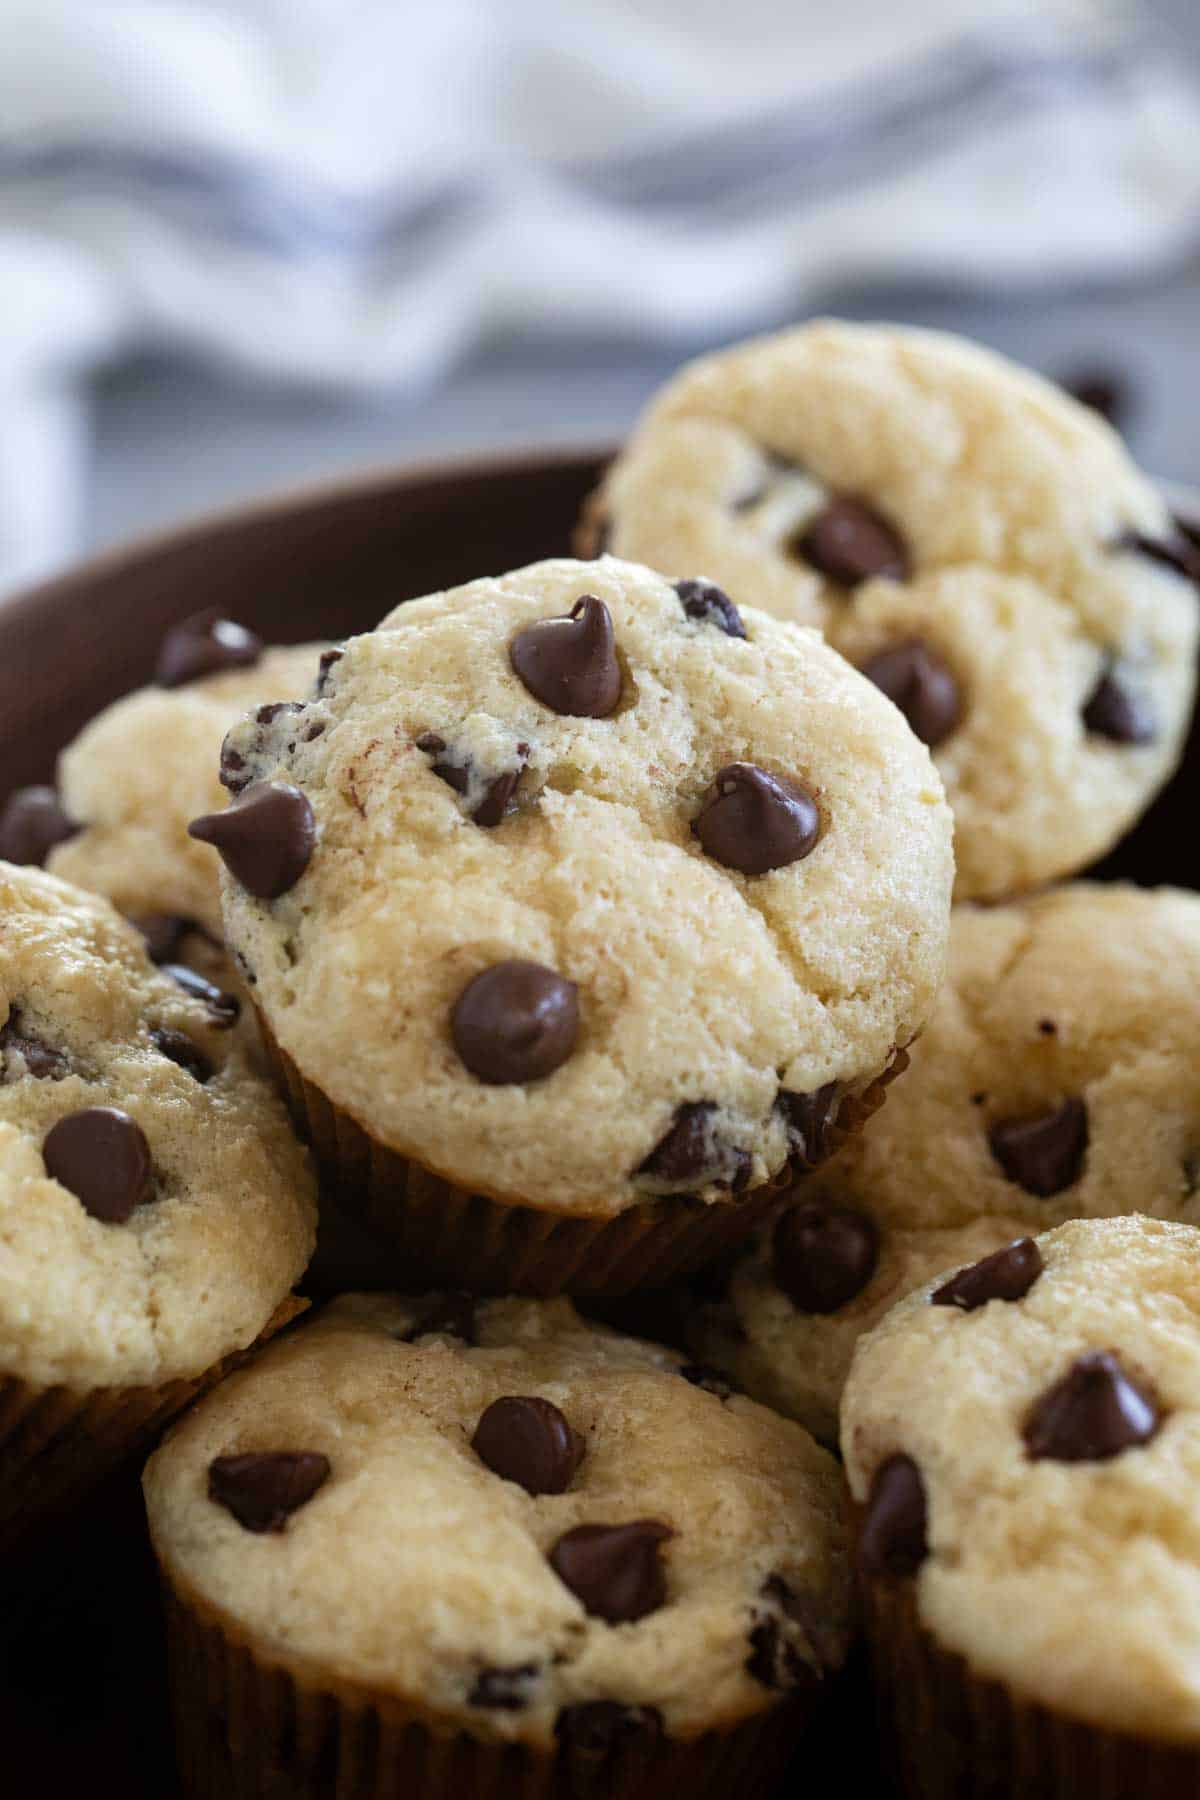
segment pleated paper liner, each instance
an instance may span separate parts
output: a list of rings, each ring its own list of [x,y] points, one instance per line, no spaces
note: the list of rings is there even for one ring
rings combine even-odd
[[[942,1648],[918,1619],[913,1581],[884,1580],[864,1585],[863,1601],[871,1654],[884,1762],[909,1800],[1180,1800],[1200,1797],[1200,1751],[1122,1734],[1070,1719],[1016,1696],[1003,1683],[974,1676],[963,1657]]]
[[[632,1731],[607,1746],[561,1744],[552,1749],[477,1738],[387,1694],[335,1680],[319,1681],[278,1661],[261,1660],[230,1624],[163,1573],[173,1717],[183,1800],[414,1800],[764,1800],[773,1793],[820,1697],[806,1691],[732,1726],[684,1742]]]
[[[310,1143],[337,1201],[392,1248],[398,1282],[411,1284],[415,1274],[430,1285],[446,1284],[477,1292],[616,1297],[642,1288],[663,1286],[726,1255],[775,1215],[803,1169],[792,1162],[770,1184],[723,1202],[705,1204],[685,1195],[653,1199],[606,1219],[579,1218],[467,1192],[373,1139],[352,1116],[335,1106],[277,1042],[260,1013],[265,1048],[299,1133]],[[886,1071],[861,1092],[842,1095],[835,1124],[825,1133],[825,1160],[882,1105],[886,1085],[908,1065],[907,1052],[897,1049]]]
[[[253,1345],[224,1358],[201,1375],[156,1386],[115,1387],[81,1390],[64,1386],[38,1387],[14,1378],[0,1378],[0,1556],[66,1512],[119,1464],[146,1451],[173,1417],[255,1353],[256,1349],[306,1308],[308,1302],[289,1296],[278,1308]]]

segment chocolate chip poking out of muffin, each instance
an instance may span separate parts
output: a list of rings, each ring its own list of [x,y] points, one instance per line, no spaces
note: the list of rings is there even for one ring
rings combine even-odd
[[[482,1415],[471,1440],[474,1451],[492,1472],[517,1483],[531,1495],[564,1493],[570,1485],[585,1453],[586,1444],[557,1407],[540,1396],[507,1396],[492,1402]]]
[[[155,674],[156,685],[165,688],[174,688],[230,669],[253,666],[261,660],[265,647],[262,639],[235,621],[222,617],[216,608],[195,614],[170,630],[162,643]]]
[[[559,1537],[549,1554],[550,1565],[591,1615],[613,1624],[634,1622],[659,1609],[667,1599],[666,1577],[660,1562],[660,1546],[674,1535],[673,1528],[658,1520],[639,1520],[624,1524],[583,1524]]]
[[[900,532],[879,510],[860,497],[844,496],[833,499],[798,535],[793,544],[794,552],[837,585],[851,589],[870,579],[908,580],[910,572],[910,555]]]
[[[577,985],[540,964],[514,959],[493,964],[470,981],[455,1003],[450,1023],[455,1047],[463,1063],[479,1080],[491,1085],[531,1082],[551,1074],[572,1055],[580,1028]]]
[[[110,1224],[126,1224],[136,1208],[152,1198],[152,1171],[150,1150],[142,1129],[126,1112],[113,1107],[90,1107],[62,1116],[51,1129],[43,1142],[43,1156],[47,1173],[74,1194],[92,1217]]]
[[[794,1207],[784,1213],[775,1228],[773,1269],[776,1282],[800,1312],[815,1314],[834,1313],[861,1292],[871,1279],[879,1259],[879,1231],[876,1222],[865,1213],[851,1207],[820,1203]]]
[[[615,710],[621,696],[621,672],[616,653],[612,617],[607,607],[596,596],[584,595],[574,605],[567,616],[540,620],[516,634],[509,649],[513,669],[530,694],[557,714],[580,717],[605,718]]]
[[[902,1578],[915,1574],[928,1555],[926,1495],[920,1471],[911,1457],[897,1452],[880,1465],[873,1478],[860,1531],[858,1550],[860,1566],[870,1575]]]
[[[290,783],[271,781],[255,783],[241,791],[224,811],[201,816],[189,825],[189,836],[214,845],[235,880],[258,898],[273,899],[289,891],[305,872],[315,847],[316,831],[313,809],[306,795]]]
[[[957,1307],[969,1312],[994,1300],[1014,1302],[1024,1298],[1042,1272],[1044,1265],[1036,1242],[1028,1237],[1013,1242],[959,1272],[935,1290],[931,1296],[931,1304]]]
[[[209,1464],[209,1498],[229,1511],[246,1530],[257,1534],[283,1532],[292,1516],[318,1493],[331,1474],[331,1461],[320,1452],[287,1450],[222,1455]]]
[[[1007,1177],[1035,1197],[1050,1198],[1075,1184],[1082,1172],[1089,1136],[1087,1109],[1083,1100],[1074,1096],[1049,1112],[996,1122],[988,1135],[993,1155]]]
[[[1025,1424],[1023,1433],[1030,1458],[1072,1462],[1106,1461],[1130,1447],[1150,1442],[1162,1422],[1156,1403],[1123,1370],[1117,1357],[1106,1351],[1096,1351],[1078,1358],[1064,1376],[1039,1399]]]
[[[801,860],[814,849],[820,831],[820,817],[813,797],[800,782],[777,776],[750,763],[734,763],[718,771],[703,798],[691,828],[707,854],[722,865],[749,876],[759,876]]]
[[[936,748],[954,732],[962,717],[962,698],[958,683],[947,664],[929,644],[919,638],[913,638],[876,653],[862,664],[862,673],[897,705],[918,738],[931,748]]]
[[[66,813],[56,790],[51,786],[39,785],[18,789],[9,798],[0,812],[0,859],[20,865],[43,866],[52,849],[76,836],[82,827]]]

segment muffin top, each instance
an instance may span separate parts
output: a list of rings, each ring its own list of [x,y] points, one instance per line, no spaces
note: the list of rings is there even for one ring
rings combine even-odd
[[[743,603],[819,628],[899,705],[933,751],[955,814],[958,897],[1001,897],[1073,871],[1100,856],[1127,828],[1176,764],[1193,697],[1200,557],[1106,423],[1055,387],[995,355],[939,333],[823,321],[705,358],[687,367],[656,397],[592,503],[580,539],[677,575],[706,576]]]
[[[233,1023],[150,964],[142,937],[105,902],[36,869],[0,866],[0,1373],[40,1386],[150,1386],[197,1374],[254,1340],[307,1264],[315,1234],[314,1186],[305,1152],[294,1142],[281,1104],[246,1064],[227,1027]]]
[[[929,1284],[898,1305],[858,1347],[844,1399],[842,1441],[853,1497],[865,1507],[858,1551],[867,1579],[890,1583],[914,1577],[917,1614],[942,1647],[965,1656],[971,1674],[1004,1682],[1023,1698],[1102,1727],[1195,1745],[1200,1738],[1200,1580],[1200,1519],[1194,1499],[1200,1477],[1200,1234],[1193,1227],[1134,1217],[1069,1223],[1026,1244],[1019,1281],[1010,1256],[1002,1298],[996,1276]]]
[[[257,1656],[297,1666],[312,1679],[361,1682],[480,1735],[549,1743],[583,1723],[597,1706],[630,1708],[642,1722],[683,1739],[758,1712],[842,1661],[849,1609],[840,1470],[800,1428],[745,1400],[693,1384],[674,1353],[583,1323],[568,1302],[359,1295],[342,1298],[231,1378],[174,1431],[146,1469],[145,1492],[156,1551],[179,1590],[251,1638]]]
[[[855,1343],[898,1298],[952,1262],[968,1262],[1010,1241],[1072,1217],[1141,1212],[1197,1222],[1200,1214],[1200,897],[1178,890],[1080,883],[994,909],[960,906],[952,913],[948,977],[932,1016],[888,1105],[797,1193],[797,1203],[733,1266],[720,1298],[692,1302],[688,1341],[760,1400],[775,1405],[827,1440],[836,1427],[837,1404]]]
[[[54,845],[43,860],[52,873],[109,898],[119,910],[136,919],[194,921],[219,939],[221,924],[217,868],[210,853],[186,834],[189,820],[223,802],[218,772],[221,743],[227,730],[257,701],[292,700],[307,691],[315,676],[320,645],[269,648],[228,621],[215,621],[205,616],[204,622],[188,621],[167,636],[160,657],[160,674],[169,681],[135,691],[98,714],[61,755],[58,768],[59,804],[73,834]],[[220,644],[205,657],[216,624],[226,628],[242,651],[237,661],[220,661]],[[194,647],[191,662],[182,661],[187,647]]]
[[[226,740],[226,776],[237,799],[199,829],[223,847],[225,924],[272,1030],[306,1076],[385,1144],[465,1188],[562,1212],[608,1217],[651,1194],[685,1192],[713,1200],[776,1176],[800,1142],[805,1107],[829,1085],[863,1087],[920,1028],[941,975],[951,873],[950,817],[927,753],[884,699],[816,636],[608,558],[593,565],[557,560],[400,607],[377,632],[349,641],[304,713],[244,723]]]

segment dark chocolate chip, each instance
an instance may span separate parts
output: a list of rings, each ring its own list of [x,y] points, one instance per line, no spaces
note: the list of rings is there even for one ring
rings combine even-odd
[[[1089,1353],[1077,1359],[1065,1375],[1038,1400],[1025,1423],[1023,1435],[1030,1458],[1070,1462],[1107,1460],[1131,1447],[1149,1442],[1162,1422],[1157,1405],[1124,1372],[1114,1354],[1104,1351]]]
[[[220,756],[218,778],[221,784],[233,795],[240,794],[253,778],[253,773],[245,757],[233,742],[234,732],[230,732],[223,741]]]
[[[828,1159],[835,1147],[833,1135],[840,1107],[838,1082],[830,1082],[810,1094],[781,1089],[777,1097],[777,1104],[787,1127],[789,1155],[811,1169]]]
[[[211,1016],[211,1021],[215,1028],[230,1029],[240,1016],[241,1002],[235,994],[223,990],[187,965],[168,962],[161,965],[162,972],[187,994],[205,1004]]]
[[[751,1652],[744,1665],[749,1673],[771,1690],[782,1691],[819,1683],[826,1671],[840,1661],[843,1648],[842,1634],[826,1621],[823,1626],[812,1603],[798,1595],[781,1575],[768,1576],[760,1593],[768,1610],[749,1633]],[[811,1658],[806,1658],[797,1641],[798,1634],[811,1651]]]
[[[752,1170],[752,1160],[747,1152],[726,1142],[716,1131],[713,1123],[717,1109],[714,1102],[690,1102],[678,1107],[670,1129],[634,1172],[660,1183],[678,1186],[713,1184],[739,1192],[745,1185]]]
[[[163,1027],[151,1029],[150,1035],[153,1042],[162,1055],[188,1073],[200,1084],[206,1084],[214,1072],[212,1063],[202,1050],[183,1032],[172,1028]]]
[[[607,607],[597,598],[586,594],[577,601],[568,615],[539,620],[515,635],[510,647],[510,663],[521,682],[533,696],[559,715],[604,718],[613,712],[620,699],[622,679],[615,648],[612,619]]]
[[[564,1584],[574,1593],[589,1614],[612,1623],[633,1622],[659,1609],[666,1600],[666,1584],[658,1550],[661,1544],[675,1535],[672,1528],[656,1520],[640,1520],[618,1525],[586,1524],[573,1528],[559,1538],[549,1553],[549,1563]]]
[[[307,1451],[271,1451],[227,1455],[216,1458],[209,1466],[209,1499],[227,1509],[246,1530],[257,1533],[282,1532],[291,1516],[314,1497],[331,1474],[331,1463],[323,1453]]]
[[[958,682],[943,659],[922,639],[912,638],[875,654],[862,665],[861,672],[899,708],[916,736],[930,748],[935,748],[951,735],[960,723],[962,708]]]
[[[585,1453],[586,1444],[554,1403],[537,1396],[506,1396],[491,1403],[481,1416],[472,1439],[472,1447],[479,1459],[495,1474],[522,1487],[531,1495],[564,1493],[570,1485]]]
[[[1133,408],[1133,388],[1128,376],[1124,372],[1113,367],[1096,365],[1079,369],[1062,380],[1061,385],[1075,399],[1102,417],[1119,431],[1126,430]]]
[[[150,1199],[152,1166],[149,1146],[142,1130],[128,1114],[112,1107],[85,1108],[63,1116],[48,1132],[41,1147],[47,1173],[76,1196],[91,1216],[105,1223],[126,1223],[136,1208]]]
[[[816,804],[806,787],[748,763],[735,763],[720,769],[704,794],[691,828],[707,854],[724,866],[750,876],[758,876],[801,860],[813,850],[819,836],[820,820]]]
[[[330,682],[332,668],[345,656],[344,648],[331,648],[321,653],[318,662],[318,673],[314,692],[318,697],[325,692]]]
[[[493,828],[499,825],[504,817],[520,780],[521,768],[516,768],[495,778],[489,785],[482,799],[472,814],[473,821],[482,828]]]
[[[721,588],[703,579],[689,578],[675,583],[675,590],[681,602],[685,614],[688,618],[713,626],[731,638],[745,639],[746,633],[738,608]]]
[[[305,711],[305,703],[297,701],[281,701],[261,705],[255,710],[253,715],[255,722],[261,725],[268,725],[285,713],[299,714]]]
[[[26,1075],[36,1079],[60,1080],[70,1073],[71,1065],[67,1054],[24,1025],[19,1009],[13,1006],[4,1025],[0,1029],[0,1067],[7,1075],[10,1057],[20,1056],[24,1062]]]
[[[1100,675],[1083,708],[1082,716],[1086,731],[1121,744],[1143,745],[1154,742],[1158,733],[1156,717],[1148,701],[1121,681],[1115,665],[1111,665]]]
[[[493,779],[471,815],[473,822],[483,828],[494,828],[501,823],[517,787],[529,753],[529,745],[519,742],[515,747],[518,765]],[[459,794],[466,794],[470,786],[470,764],[441,759],[447,748],[446,740],[439,734],[427,731],[415,740],[416,747],[433,757],[432,772]]]
[[[15,864],[42,866],[53,848],[77,835],[82,827],[67,815],[54,788],[49,786],[30,786],[13,791],[0,813],[0,858]]]
[[[1173,521],[1174,535],[1159,539],[1136,531],[1125,532],[1115,543],[1115,550],[1136,552],[1200,586],[1200,551],[1186,530],[1181,530],[1177,521]]]
[[[188,936],[195,934],[212,943],[212,935],[195,919],[185,915],[160,912],[131,917],[131,921],[143,935],[150,960],[158,965],[177,962],[183,943]]]
[[[264,650],[263,639],[235,622],[222,617],[217,609],[210,609],[193,615],[172,628],[163,641],[155,673],[155,681],[160,687],[173,688],[228,669],[252,666],[260,660]]]
[[[593,1701],[562,1709],[555,1724],[555,1735],[570,1773],[570,1792],[584,1800],[617,1794],[616,1779],[632,1758],[650,1758],[663,1736],[662,1717],[655,1708],[629,1706],[611,1701]]]
[[[1089,1136],[1087,1108],[1082,1099],[1072,1098],[1048,1113],[999,1121],[989,1131],[989,1146],[1006,1177],[1034,1196],[1048,1199],[1074,1184],[1082,1172]]]
[[[486,1667],[480,1671],[467,1697],[467,1704],[482,1709],[513,1711],[522,1710],[529,1702],[530,1690],[540,1673],[540,1667],[536,1662],[505,1667]]]
[[[449,1292],[439,1296],[404,1337],[401,1341],[412,1343],[427,1335],[445,1335],[459,1338],[465,1344],[473,1346],[477,1343],[476,1299],[473,1295],[463,1292]]]
[[[878,1263],[879,1231],[874,1220],[861,1211],[842,1205],[810,1203],[787,1210],[779,1219],[773,1235],[773,1270],[775,1281],[797,1309],[808,1314],[831,1314],[857,1296],[870,1282]]]
[[[691,1363],[680,1366],[678,1373],[687,1382],[713,1395],[723,1402],[728,1400],[737,1391],[733,1384],[719,1371],[707,1365],[699,1363]]]
[[[907,547],[898,530],[879,512],[864,500],[851,496],[836,497],[792,540],[791,549],[834,583],[851,588],[871,578],[880,577],[901,581],[909,579],[910,563]]]
[[[574,1050],[580,1025],[577,986],[542,964],[514,959],[496,963],[472,979],[458,997],[452,1012],[451,1029],[454,1045],[463,1063],[479,1080],[491,1085],[522,1083],[546,1077],[566,1062]]]
[[[916,1573],[928,1554],[926,1500],[922,1478],[915,1462],[905,1454],[894,1454],[878,1467],[872,1480],[858,1545],[859,1564],[867,1575],[905,1577]]]
[[[1037,1028],[1040,1035],[1051,1037],[1056,1036],[1058,1032],[1058,1028],[1057,1024],[1053,1019],[1047,1018],[1039,1019]]]
[[[315,817],[309,800],[299,789],[288,783],[269,781],[249,785],[224,811],[201,816],[188,826],[189,835],[214,846],[235,880],[258,898],[273,899],[290,890],[305,873],[316,843]]]
[[[932,1304],[957,1307],[965,1311],[972,1311],[994,1300],[1014,1302],[1024,1298],[1042,1273],[1044,1266],[1040,1251],[1034,1239],[1026,1237],[1015,1241],[961,1270],[934,1291],[930,1298]]]

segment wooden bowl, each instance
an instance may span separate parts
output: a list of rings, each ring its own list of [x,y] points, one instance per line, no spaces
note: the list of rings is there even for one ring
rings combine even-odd
[[[101,558],[0,606],[0,802],[17,785],[53,779],[56,754],[98,709],[150,677],[162,635],[172,623],[214,604],[274,642],[340,637],[371,627],[400,600],[568,551],[575,517],[611,452],[596,448],[499,456],[400,468],[221,515]],[[128,1472],[99,1492],[69,1533],[0,1574],[0,1790],[54,1796],[87,1792],[101,1779],[132,1800],[170,1800],[176,1791],[166,1713],[160,1625],[136,1477]],[[1200,736],[1194,731],[1182,769],[1136,830],[1096,872],[1154,882],[1196,883],[1191,836],[1200,781]],[[887,1794],[886,1772],[875,1769],[869,1700],[860,1670],[852,1667],[805,1751],[804,1776]],[[1192,497],[1190,516],[1200,517],[1200,497]]]

